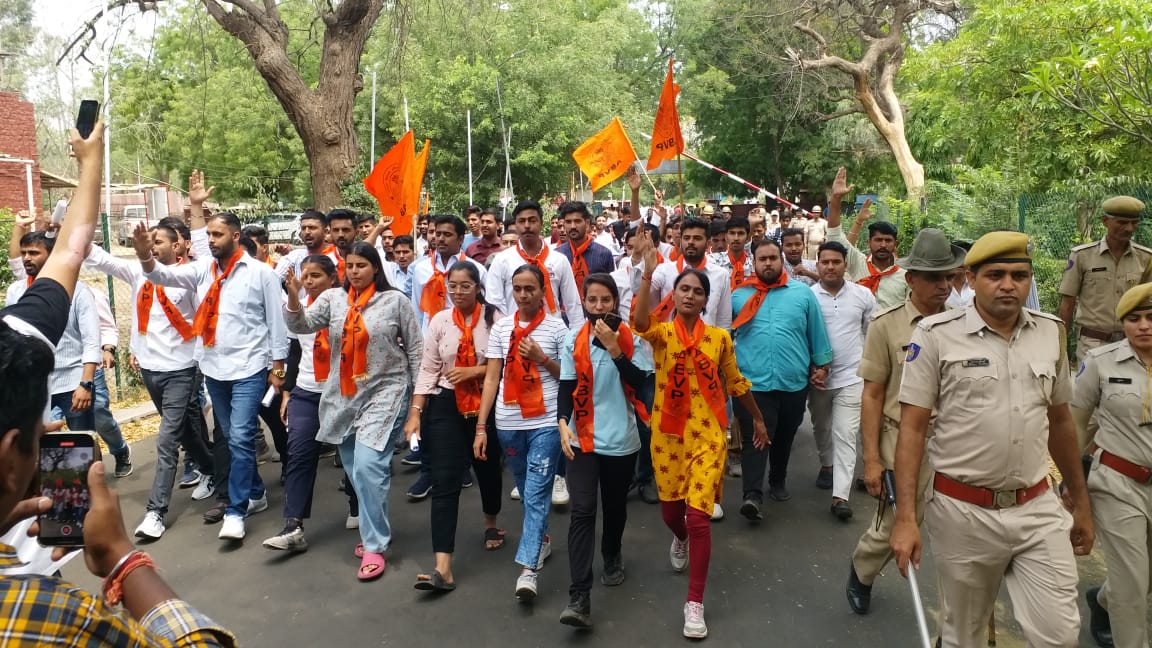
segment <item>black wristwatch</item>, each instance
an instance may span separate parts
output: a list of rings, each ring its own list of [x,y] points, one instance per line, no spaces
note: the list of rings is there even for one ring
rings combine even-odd
[[[91,393],[94,393],[94,383],[91,381],[81,381],[78,386],[85,389]]]

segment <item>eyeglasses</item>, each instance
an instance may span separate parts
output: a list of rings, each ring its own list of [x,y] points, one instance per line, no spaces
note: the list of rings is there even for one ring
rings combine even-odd
[[[476,288],[476,284],[472,283],[447,283],[447,291],[455,293],[464,293],[469,292]]]

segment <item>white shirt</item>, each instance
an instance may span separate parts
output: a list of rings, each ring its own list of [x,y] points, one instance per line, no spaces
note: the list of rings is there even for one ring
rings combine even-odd
[[[715,263],[707,262],[703,269],[709,280],[709,294],[704,313],[700,317],[706,324],[730,330],[732,322],[732,304],[729,272]],[[651,287],[651,307],[654,311],[658,304],[672,291],[675,280],[681,271],[676,261],[667,261],[658,265],[652,274]],[[689,267],[685,261],[685,268]]]
[[[290,267],[298,278],[300,278],[303,260],[312,254],[305,246],[293,249],[286,254],[280,257],[275,267],[275,272],[281,281],[285,280]],[[338,254],[333,246],[332,251],[326,254],[337,266],[339,259]],[[305,293],[302,292],[302,300]],[[383,260],[383,255],[381,252],[381,257]]]
[[[485,300],[501,312],[514,313],[518,311],[513,294],[512,283],[512,275],[518,268],[526,263],[519,253],[520,243],[493,256],[485,282]],[[565,307],[569,328],[575,329],[583,325],[585,319],[581,301],[572,272],[570,263],[564,255],[550,250],[544,264],[548,270],[557,308]],[[554,316],[560,317],[559,310]]]
[[[296,381],[296,387],[305,391],[317,394],[322,393],[324,383],[316,380],[314,357],[316,333],[305,333],[296,335],[301,348],[301,354]],[[334,353],[338,354],[340,349],[334,349]]]
[[[222,381],[243,379],[268,368],[274,360],[285,360],[288,354],[287,330],[282,310],[283,298],[279,280],[272,268],[243,252],[231,275],[222,283],[215,346],[205,348],[201,338],[197,338],[195,356],[205,376]],[[210,256],[197,262],[178,266],[167,266],[157,263],[152,272],[144,273],[145,278],[156,284],[196,291],[198,300],[202,301],[214,279],[212,268],[217,260]]]
[[[119,337],[117,326],[107,293],[103,290],[92,288],[95,309],[99,318],[100,338],[100,347],[109,346],[118,347]]]
[[[611,232],[607,228],[595,237],[594,241],[610,250],[615,257],[619,258],[624,252],[623,246],[619,245]]]
[[[136,311],[138,296],[146,280],[139,263],[116,258],[98,246],[92,246],[91,252],[85,260],[85,267],[97,270],[126,283],[131,287],[131,311],[129,348],[143,369],[159,372],[168,372],[186,369],[195,365],[196,341],[192,340],[185,342],[170,322],[161,305],[158,298],[154,298],[149,314],[147,334],[142,336],[138,331]],[[164,289],[168,299],[190,326],[195,316],[197,302],[195,292],[179,288]]]
[[[446,273],[457,263],[461,261],[460,257],[464,256],[463,261],[471,264],[478,269],[482,287],[487,274],[486,270],[483,265],[466,256],[461,251],[449,258],[447,265],[442,262],[439,253],[423,257],[412,264],[409,269],[411,276],[411,292],[410,296],[422,333],[426,334],[430,318],[420,308],[421,297],[425,286],[434,274],[433,263],[439,269]],[[450,293],[447,294],[446,307],[454,306]]]
[[[819,283],[810,286],[820,306],[833,355],[831,365],[824,384],[827,389],[835,389],[855,384],[863,380],[856,373],[862,357],[864,338],[876,304],[875,299],[870,290],[856,283],[845,280],[839,291],[834,296]]]
[[[496,427],[501,430],[528,430],[556,426],[558,400],[559,380],[555,378],[541,365],[536,365],[539,374],[545,412],[542,416],[525,419],[518,405],[506,405],[504,396],[505,380],[501,378],[495,405]],[[536,342],[547,357],[559,363],[568,330],[560,318],[546,315],[541,323],[528,335]],[[490,332],[486,357],[505,361],[509,353],[509,347],[517,316],[515,310],[512,314],[494,322]]]

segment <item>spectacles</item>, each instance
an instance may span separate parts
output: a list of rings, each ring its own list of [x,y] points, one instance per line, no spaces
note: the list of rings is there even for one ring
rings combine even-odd
[[[459,284],[453,283],[447,283],[447,289],[449,292],[458,293],[469,292],[476,288],[476,284],[472,283],[463,283]]]

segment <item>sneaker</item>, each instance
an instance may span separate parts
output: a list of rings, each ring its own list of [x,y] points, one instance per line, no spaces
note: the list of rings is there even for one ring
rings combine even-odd
[[[659,497],[657,489],[651,481],[638,484],[637,489],[640,499],[647,504],[659,504]]]
[[[401,462],[403,465],[414,466],[418,466],[422,465],[422,456],[419,450],[411,452],[402,458]]]
[[[206,476],[201,480],[192,493],[191,498],[196,501],[201,501],[209,498],[215,494],[215,484],[212,476]]]
[[[345,529],[359,529],[359,516],[348,515],[346,519],[345,525]]]
[[[325,458],[334,456],[337,454],[336,447],[331,444],[323,444],[318,458]]]
[[[190,463],[185,463],[184,470],[181,478],[178,483],[178,488],[183,489],[191,488],[197,486],[205,476]]]
[[[768,496],[772,499],[779,502],[787,501],[791,499],[791,495],[785,486],[781,485],[779,486],[770,486]]]
[[[231,540],[242,540],[245,536],[245,530],[244,517],[237,515],[229,514],[224,516],[222,527],[218,535],[218,539]]]
[[[264,511],[268,509],[268,503],[266,493],[260,499],[249,499],[247,515],[253,515]]]
[[[841,521],[849,521],[853,516],[853,512],[847,501],[835,498],[831,506],[831,511],[834,516]]]
[[[263,541],[263,546],[268,549],[295,552],[302,552],[307,550],[308,544],[304,535],[303,529],[299,522],[293,521],[285,526],[285,528],[277,535]]]
[[[733,478],[742,478],[742,460],[741,455],[734,453],[729,453],[728,460],[726,466],[727,475]]]
[[[540,550],[537,565],[537,570],[542,569],[545,561],[552,554],[550,535],[545,534]]]
[[[467,470],[462,480],[461,484],[462,488],[468,488],[473,487],[474,483],[471,470]]]
[[[407,496],[413,501],[420,501],[428,497],[432,488],[432,480],[429,475],[421,474],[417,481],[407,490]]]
[[[206,524],[214,524],[219,522],[224,518],[226,509],[228,504],[226,501],[218,501],[203,514],[203,519]]]
[[[135,531],[135,536],[152,540],[156,540],[160,538],[166,529],[164,525],[162,516],[157,511],[148,511],[144,519]]]
[[[510,491],[509,495],[510,499],[519,501],[521,498],[519,488],[514,486],[512,490]]]
[[[684,622],[683,633],[686,638],[702,639],[707,637],[708,633],[707,627],[704,620],[704,609],[702,603],[691,601],[687,601],[684,607]]]
[[[584,592],[572,593],[570,597],[570,602],[560,616],[560,622],[565,625],[573,626],[579,628],[590,628],[592,625],[590,618],[590,597],[589,593]]]
[[[740,514],[749,520],[754,521],[764,520],[761,510],[759,501],[753,497],[750,497],[744,500],[739,510]]]
[[[131,452],[130,447],[126,446],[123,452],[119,453],[114,453],[115,463],[115,478],[121,478],[126,477],[132,474],[133,470],[133,466],[131,460]]]
[[[833,472],[831,468],[822,467],[818,473],[815,484],[818,489],[827,490],[831,490],[833,487]]]
[[[555,476],[551,501],[553,505],[560,506],[566,505],[570,502],[570,498],[566,484],[566,478],[559,476]]]
[[[515,594],[517,598],[520,602],[531,602],[537,595],[537,572],[530,570],[524,570],[517,579]]]
[[[616,556],[604,556],[604,569],[601,579],[602,584],[606,586],[619,586],[625,581],[625,574],[621,555],[617,554]]]
[[[723,519],[725,514],[723,508],[717,501],[713,506],[713,510],[710,517],[711,521],[718,521]]]
[[[274,451],[271,446],[269,446],[263,437],[258,437],[256,443],[256,461],[257,465],[262,465],[271,460],[271,455]]]
[[[689,558],[688,555],[688,539],[682,541],[674,536],[669,555],[672,568],[675,572],[682,572],[687,566]]]

